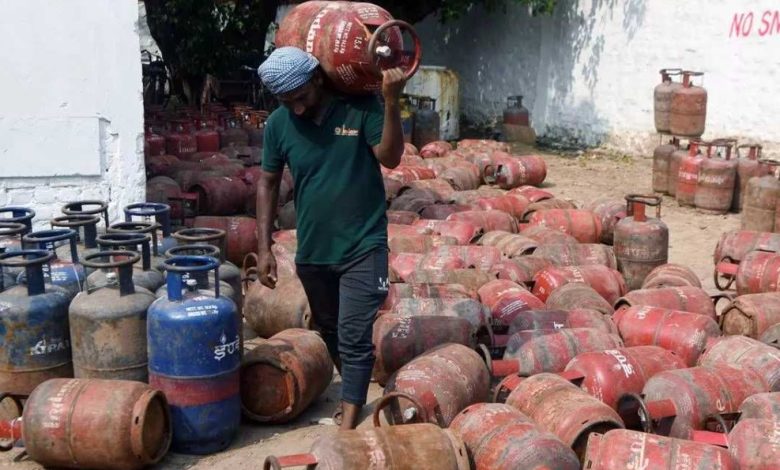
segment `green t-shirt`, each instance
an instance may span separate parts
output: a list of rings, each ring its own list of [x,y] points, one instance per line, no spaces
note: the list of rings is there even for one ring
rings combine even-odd
[[[375,248],[387,246],[387,225],[385,193],[379,162],[371,149],[381,141],[384,119],[383,109],[376,96],[364,97],[339,96],[332,99],[320,125],[309,119],[299,118],[283,106],[274,111],[267,120],[264,136],[264,153],[262,165],[264,171],[281,172],[285,164],[289,165],[294,181],[294,202],[297,214],[297,234],[298,244],[296,262],[300,264],[332,265],[351,261]]]

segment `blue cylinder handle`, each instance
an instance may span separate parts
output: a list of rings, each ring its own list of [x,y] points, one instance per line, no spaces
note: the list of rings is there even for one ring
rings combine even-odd
[[[0,216],[0,221],[7,222],[14,222],[23,223],[27,228],[27,232],[32,231],[32,220],[36,214],[34,210],[25,207],[15,206],[5,206],[0,208],[0,214],[10,213],[11,217],[6,217]]]
[[[167,287],[168,299],[174,301],[178,301],[182,300],[182,274],[189,273],[205,272],[211,270],[215,270],[215,279],[214,283],[215,297],[220,297],[219,274],[218,268],[220,264],[217,258],[203,256],[175,256],[166,260],[163,264],[163,266],[167,274]]]
[[[28,296],[33,296],[45,293],[45,289],[43,265],[56,258],[54,253],[47,250],[21,250],[19,251],[0,254],[0,266],[17,267],[25,267],[26,273]],[[2,276],[0,276],[0,284],[2,284]]]
[[[145,217],[146,218],[154,216],[156,221],[160,224],[164,237],[170,236],[171,232],[170,207],[169,205],[161,203],[136,203],[128,205],[124,208],[125,219],[126,223],[132,221],[133,216]]]
[[[140,260],[140,255],[135,252],[123,250],[111,250],[98,252],[87,255],[81,264],[94,269],[100,269],[117,268],[119,280],[119,284],[120,296],[129,295],[135,293],[133,281],[133,264]],[[110,258],[110,261],[99,262],[94,260],[101,258]],[[90,289],[87,289],[88,294]]]
[[[79,228],[83,227],[84,233],[83,242],[86,248],[91,249],[97,248],[97,244],[96,240],[97,236],[97,225],[100,221],[100,218],[95,216],[84,214],[79,214],[77,215],[70,215],[53,218],[50,224],[52,228],[59,227],[72,228],[78,232]]]
[[[78,264],[79,260],[76,243],[77,232],[71,229],[51,229],[32,232],[27,234],[22,237],[23,247],[26,248],[30,245],[36,246],[41,249],[45,249],[54,253],[56,258],[55,246],[54,243],[60,241],[69,240],[71,261]]]
[[[155,256],[159,256],[158,247],[157,229],[160,225],[156,222],[134,221],[129,222],[121,222],[112,224],[107,231],[109,233],[139,233],[152,235],[152,251]]]
[[[108,206],[104,201],[96,200],[83,200],[81,201],[75,201],[65,204],[62,208],[62,212],[67,215],[90,215],[101,214],[104,219],[105,226],[108,227],[109,223]],[[93,208],[85,208],[85,206],[96,206]]]
[[[97,237],[97,242],[101,250],[113,248],[124,249],[128,249],[132,251],[138,251],[136,247],[140,247],[142,266],[142,270],[147,271],[151,269],[151,252],[150,245],[152,239],[150,235],[142,233],[108,233]]]

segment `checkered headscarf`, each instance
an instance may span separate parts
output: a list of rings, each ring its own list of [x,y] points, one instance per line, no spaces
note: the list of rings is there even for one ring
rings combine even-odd
[[[290,92],[306,84],[312,77],[319,64],[318,60],[312,55],[296,47],[282,47],[273,51],[271,55],[258,68],[258,73],[262,81],[272,94],[279,95]]]

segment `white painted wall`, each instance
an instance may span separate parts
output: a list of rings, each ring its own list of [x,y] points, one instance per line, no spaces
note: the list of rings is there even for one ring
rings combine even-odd
[[[417,26],[423,38],[426,64],[447,66],[459,73],[463,115],[479,122],[498,117],[508,94],[524,94],[537,133],[553,137],[616,147],[630,153],[644,153],[659,141],[654,133],[652,92],[659,79],[658,70],[665,67],[681,67],[705,72],[704,84],[709,93],[706,138],[729,136],[764,141],[770,154],[780,158],[780,94],[777,87],[780,68],[780,3],[775,0],[693,0],[682,2],[667,0],[560,0],[552,17],[531,17],[526,9],[516,5],[491,13],[476,7],[459,22],[441,26],[436,18],[428,18]],[[734,15],[752,13],[753,23],[747,36],[731,31]]]
[[[123,205],[144,200],[143,109],[138,24],[138,6],[136,0],[2,0],[0,5],[0,65],[3,71],[0,75],[0,206],[10,204],[32,207],[37,212],[36,225],[44,228],[50,218],[59,215],[62,203],[79,199],[99,199],[109,201],[112,218],[117,218]]]

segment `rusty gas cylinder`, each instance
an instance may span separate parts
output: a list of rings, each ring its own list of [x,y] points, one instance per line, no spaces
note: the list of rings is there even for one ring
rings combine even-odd
[[[614,312],[612,305],[608,302],[596,291],[590,286],[584,283],[572,282],[574,283],[565,284],[557,288],[550,293],[546,301],[546,307],[550,309],[571,310],[577,308],[593,310],[597,311],[604,315],[612,315]]]
[[[15,440],[22,437],[28,458],[46,467],[89,469],[136,470],[159,462],[167,452],[171,442],[171,420],[167,400],[161,392],[137,381],[89,379],[52,379],[41,384],[32,393],[25,404],[23,416],[10,424],[11,438]]]
[[[725,214],[731,209],[734,192],[738,163],[736,159],[732,159],[733,146],[737,142],[733,139],[715,139],[713,143],[713,153],[708,152],[707,158],[701,161],[694,199],[695,207],[702,212],[714,214]]]
[[[739,409],[740,414],[740,418],[746,419],[755,418],[766,418],[776,420],[780,420],[780,393],[776,392],[766,392],[752,395],[743,401]]]
[[[409,253],[427,253],[441,247],[452,246],[457,244],[458,240],[453,237],[437,235],[425,235],[419,234],[417,235],[410,235],[392,236],[388,238],[388,247],[390,252]]]
[[[536,241],[525,236],[504,231],[490,231],[481,236],[478,241],[478,244],[484,246],[490,246],[498,248],[503,255],[510,258],[516,258],[531,254],[537,249],[538,245]]]
[[[420,217],[418,213],[407,211],[387,211],[388,223],[389,224],[411,225],[412,224],[420,219]]]
[[[539,427],[520,411],[508,405],[492,403],[478,403],[465,408],[451,423],[450,429],[462,438],[477,470],[511,470],[521,468],[531,469],[548,468],[560,470],[578,470],[580,466],[577,455],[555,436]]]
[[[780,253],[771,252],[762,250],[756,250],[746,254],[739,264],[729,263],[725,261],[719,262],[716,268],[717,274],[735,278],[737,295],[742,295],[780,291],[780,283],[778,279],[780,272]]]
[[[540,258],[547,259],[554,266],[571,266],[600,265],[608,267],[613,269],[617,269],[617,261],[612,248],[603,244],[595,243],[585,243],[581,244],[542,244],[533,251],[533,255]]]
[[[385,410],[385,418],[392,423],[401,423],[419,420],[431,422],[446,428],[460,411],[472,404],[486,401],[488,397],[490,378],[488,370],[479,354],[468,347],[458,344],[447,344],[437,347],[417,357],[394,373],[389,379],[384,392],[385,398],[398,400],[398,406]]]
[[[397,314],[409,316],[427,315],[453,317],[463,318],[469,321],[475,331],[487,328],[490,322],[490,312],[487,307],[483,305],[478,301],[473,299],[451,298],[401,298],[390,311]]]
[[[447,217],[446,220],[451,221],[462,221],[469,222],[478,227],[485,232],[496,230],[501,230],[514,233],[518,233],[518,227],[516,219],[509,214],[496,210],[471,210],[469,211],[455,212]]]
[[[534,186],[524,185],[513,189],[507,192],[507,195],[518,195],[523,197],[528,200],[532,203],[538,202],[546,199],[550,199],[555,198],[553,194],[549,192]]]
[[[473,327],[466,318],[425,315],[416,315],[412,316],[387,313],[382,315],[374,322],[373,331],[373,342],[376,359],[373,372],[373,376],[380,385],[384,386],[392,374],[418,356],[442,344],[451,343],[461,344],[470,348],[476,347],[476,335]]]
[[[741,419],[728,434],[728,442],[729,450],[742,469],[764,469],[769,470],[777,467],[780,460],[780,420],[764,419]]]
[[[609,245],[613,244],[613,237],[616,224],[626,216],[626,205],[624,201],[618,199],[606,198],[599,198],[584,207],[584,209],[592,211],[600,220],[602,228],[600,242]]]
[[[388,289],[388,295],[379,310],[390,310],[396,305],[400,299],[407,298],[477,298],[476,292],[465,287],[459,284],[412,284],[391,282]]]
[[[364,470],[372,467],[397,470],[410,470],[418,468],[422,465],[428,470],[470,470],[471,466],[465,446],[460,438],[452,430],[442,429],[432,424],[423,423],[401,426],[379,427],[346,431],[321,436],[313,443],[310,453],[276,457],[272,456],[267,457],[262,470],[277,470],[294,467],[316,468],[320,470]],[[375,423],[380,424],[375,412]]]
[[[483,210],[499,210],[507,213],[518,219],[520,218],[530,204],[528,200],[518,195],[513,196],[503,195],[505,196],[491,197],[484,197],[478,199],[472,204]]]
[[[655,268],[668,262],[669,234],[668,226],[660,219],[661,198],[656,196],[631,195],[625,196],[628,203],[627,216],[618,223],[615,229],[614,244],[614,249],[618,264],[618,268],[625,278],[627,289],[632,290],[641,288],[644,278]],[[647,206],[656,206],[656,218],[647,218],[645,211]]]
[[[521,95],[513,95],[508,97],[507,98],[506,107],[503,111],[503,125],[529,126],[529,110],[523,106],[522,102],[523,96]]]
[[[611,408],[597,399],[589,395],[565,379],[555,374],[544,373],[521,379],[507,398],[506,403],[524,413],[540,426],[558,437],[581,458],[584,454],[588,438],[593,433],[603,433],[609,430],[623,428],[624,424],[619,415]]]
[[[152,239],[149,234],[139,233],[108,233],[100,236],[96,239],[101,250],[126,250],[135,252],[140,255],[140,261],[135,263],[132,272],[132,281],[135,286],[154,292],[165,283],[165,275],[152,267],[151,245]],[[102,270],[94,272],[88,276],[87,281],[91,287],[102,286],[111,283],[107,272]]]
[[[342,92],[356,94],[370,93],[379,90],[381,83],[381,70],[399,67],[404,68],[407,80],[415,73],[420,63],[421,51],[420,42],[413,28],[407,23],[393,19],[387,11],[375,5],[366,3],[332,2],[319,1],[298,6],[291,11],[280,25],[276,35],[276,47],[295,46],[316,56],[331,84]],[[414,52],[404,50],[403,31],[411,35],[414,45]]]
[[[505,330],[517,315],[526,310],[544,309],[544,303],[527,290],[516,283],[508,280],[497,280],[489,281],[478,290],[479,300],[490,310],[491,320],[491,326],[494,331],[499,330]]]
[[[241,368],[241,399],[244,415],[254,421],[265,423],[282,423],[290,421],[299,415],[319,396],[327,389],[333,374],[333,363],[329,355],[327,346],[318,333],[308,330],[294,328],[285,330],[268,339],[257,338],[245,342]]]
[[[587,284],[595,290],[608,302],[612,304],[626,293],[626,286],[622,275],[616,270],[600,265],[585,265],[581,266],[551,267],[545,268],[536,274],[533,281],[533,294],[543,301],[546,301],[550,294],[559,287],[566,284],[576,282]]]
[[[613,304],[616,310],[625,309],[634,306],[658,307],[668,309],[696,313],[708,316],[713,319],[717,318],[713,297],[701,288],[682,286],[680,287],[672,287],[645,289],[636,290],[628,293]]]
[[[243,312],[244,317],[251,327],[260,337],[269,338],[289,328],[298,328],[309,329],[311,320],[311,312],[306,294],[300,281],[296,275],[280,276],[275,289],[269,289],[258,281],[255,265],[249,265],[248,258],[255,254],[249,254],[245,262],[244,267],[247,276],[244,282],[245,295],[244,299]]]
[[[531,203],[526,209],[520,219],[521,222],[527,223],[536,212],[554,209],[562,209],[567,210],[572,209],[577,209],[576,205],[571,201],[557,198],[552,198],[550,199],[546,199],[536,202]]]
[[[689,144],[688,154],[680,161],[677,175],[674,181],[676,185],[676,191],[675,196],[679,205],[693,207],[695,204],[695,195],[698,179],[699,169],[704,157],[699,150],[700,146],[706,146],[708,143],[695,141]]]
[[[536,155],[531,155],[517,156],[502,152],[497,152],[493,154],[494,166],[493,178],[496,185],[503,189],[510,189],[525,185],[539,186],[543,183],[546,177],[547,171],[545,160],[540,156]],[[486,171],[490,172],[490,168],[486,168]]]
[[[133,264],[141,259],[139,254],[127,251],[101,251],[87,256],[82,262],[84,266],[94,269],[116,269],[115,273],[106,273],[107,285],[79,293],[72,301],[69,308],[69,320],[74,372],[76,378],[92,378],[134,380],[146,382],[148,378],[147,341],[147,310],[156,299],[154,293],[133,284]]]
[[[252,217],[239,216],[231,217],[209,216],[199,216],[194,219],[194,227],[199,228],[209,228],[222,230],[226,233],[225,242],[225,258],[236,265],[240,265],[247,254],[253,252],[257,249],[257,226],[256,219]]]
[[[771,391],[780,392],[780,351],[757,340],[742,336],[727,336],[711,342],[699,359],[699,365],[707,365],[728,364],[753,370],[762,376],[767,382]]]
[[[587,210],[571,209],[550,209],[537,211],[529,217],[529,226],[542,226],[561,231],[572,236],[581,243],[599,243],[602,229],[600,219],[595,216],[593,212]]]
[[[495,278],[509,280],[530,288],[533,283],[533,279],[536,274],[543,269],[552,265],[547,260],[530,256],[522,256],[498,262],[492,266],[489,272]]]
[[[449,215],[458,212],[473,210],[473,206],[468,205],[445,203],[440,204],[431,202],[423,205],[419,212],[422,219],[433,220],[446,220]]]
[[[243,211],[248,192],[247,186],[240,178],[236,177],[221,176],[215,177],[205,178],[188,188],[187,191],[198,193],[198,203],[201,213],[205,215],[232,215]]]
[[[682,85],[672,91],[671,102],[669,110],[669,132],[674,135],[694,137],[698,137],[704,134],[707,109],[707,92],[705,88],[693,84],[692,77],[702,77],[704,72],[683,71]]]
[[[453,146],[448,142],[437,138],[436,140],[432,140],[420,147],[420,155],[423,159],[438,158],[444,157],[453,150]],[[436,99],[429,98],[425,98],[422,103],[428,103],[432,102],[435,104]]]
[[[741,224],[741,229],[762,232],[775,232],[776,203],[780,197],[780,182],[775,174],[778,163],[774,161],[762,160],[761,162],[771,166],[773,172],[763,176],[752,178],[748,181],[744,194]]]
[[[758,338],[770,327],[780,322],[780,292],[742,295],[733,300],[723,311],[721,315],[721,327],[725,335],[743,335],[752,338]]]
[[[431,269],[418,269],[413,271],[408,278],[408,282],[416,284],[428,283],[433,284],[460,284],[471,290],[476,290],[491,280],[496,279],[496,275],[491,273],[474,269],[463,269],[456,268],[443,270]]]
[[[475,203],[478,199],[485,198],[501,197],[506,193],[501,189],[483,186],[475,190],[457,191],[452,194],[448,202],[463,205],[469,205]]]
[[[772,326],[766,329],[758,338],[762,343],[772,346],[780,350],[780,323],[777,323]]]
[[[76,247],[79,258],[83,258],[88,254],[98,251],[97,238],[97,225],[100,221],[100,218],[92,215],[79,214],[52,218],[50,224],[52,229],[63,228],[68,228],[74,230],[77,234],[77,242]],[[57,248],[59,258],[68,256],[69,247],[65,245]]]
[[[666,133],[670,132],[670,115],[672,96],[675,91],[683,85],[679,82],[675,82],[672,77],[679,76],[683,70],[676,68],[666,68],[660,70],[661,78],[661,82],[654,89],[654,118],[656,131],[660,133]]]
[[[482,182],[478,167],[466,161],[462,161],[455,165],[450,166],[436,175],[449,182],[452,187],[457,190],[466,190],[477,189]],[[430,162],[432,158],[427,161]]]
[[[475,268],[481,270],[488,270],[494,264],[502,260],[503,258],[501,251],[495,247],[471,245],[463,246],[457,246],[452,244],[431,248],[425,256],[421,265],[423,268],[429,266],[429,259],[434,261],[440,258],[445,258],[454,257],[462,260],[462,266],[468,268]]]
[[[525,226],[522,231],[521,234],[526,237],[533,239],[539,244],[575,244],[580,243],[574,237],[561,231],[541,226]]]
[[[170,204],[170,198],[181,197],[182,190],[178,183],[171,178],[164,176],[156,176],[149,179],[146,184],[146,200],[149,202],[153,202],[166,204]]]
[[[619,404],[621,415],[627,424],[637,423],[637,417],[641,415],[641,425],[646,432],[683,439],[691,439],[694,430],[702,430],[708,417],[715,414],[736,412],[748,396],[768,391],[768,386],[762,377],[750,370],[726,365],[702,366],[659,372],[648,380],[643,389],[642,396],[635,394],[627,394],[622,397]]]
[[[591,470],[617,470],[642,468],[649,469],[679,469],[683,468],[698,469],[739,470],[740,466],[726,449],[702,443],[660,436],[629,430],[618,429],[609,431],[604,435],[595,433],[590,436],[584,458],[584,468]]]
[[[689,268],[682,265],[671,263],[667,263],[654,268],[645,278],[640,289],[648,289],[670,287],[688,286],[701,288],[701,283],[697,275]]]
[[[591,328],[608,333],[617,334],[616,326],[610,318],[597,311],[583,308],[577,308],[570,310],[531,309],[520,312],[509,322],[508,336],[520,331],[535,330],[553,330],[577,328]]]
[[[710,340],[719,337],[721,333],[717,323],[712,318],[700,314],[654,307],[640,306],[617,311],[613,317],[622,338],[627,346],[659,346],[674,352],[687,366],[694,366]]]
[[[689,155],[690,149],[690,143],[686,146],[682,145],[671,153],[669,161],[668,176],[668,194],[673,197],[676,197],[677,185],[680,163]]]
[[[177,157],[182,158],[197,152],[197,143],[194,135],[190,132],[189,123],[180,122],[176,124],[175,129],[165,135],[166,147],[166,152]]]
[[[482,233],[482,229],[471,223],[446,220],[432,220],[424,219],[412,222],[411,226],[420,227],[432,230],[436,234],[454,238],[458,241],[458,245],[467,245],[475,240]]]
[[[508,338],[503,360],[497,361],[488,361],[493,376],[500,377],[512,374],[517,374],[521,376],[529,376],[542,372],[560,372],[564,370],[569,361],[579,354],[591,351],[599,351],[618,348],[623,346],[619,336],[590,328],[572,328],[557,330],[529,330],[517,332]]]
[[[754,177],[760,177],[769,174],[771,167],[764,163],[758,162],[761,158],[762,146],[757,144],[745,144],[736,146],[737,166],[737,171],[731,210],[734,212],[741,212],[743,205],[743,199],[746,192],[748,181]],[[739,151],[746,148],[748,149],[747,153],[743,156]]]
[[[653,191],[658,193],[665,194],[669,193],[670,180],[669,176],[670,174],[669,170],[671,162],[672,154],[679,149],[679,140],[674,136],[668,143],[659,145],[654,149],[653,156],[653,164],[652,183]],[[671,181],[676,182],[676,179]]]
[[[635,346],[629,347],[582,353],[573,358],[560,375],[603,402],[612,408],[617,410],[618,400],[624,393],[640,393],[648,379],[660,371],[686,368],[685,363],[677,356],[673,352],[657,346]]]

